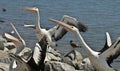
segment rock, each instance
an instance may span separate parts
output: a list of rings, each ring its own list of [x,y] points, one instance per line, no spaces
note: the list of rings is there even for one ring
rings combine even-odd
[[[4,43],[8,41],[6,39],[1,36],[3,35],[0,35],[0,50],[4,50]]]
[[[32,50],[30,48],[26,47],[24,48],[23,48],[21,52],[17,54],[17,55],[21,57],[21,58],[24,62],[28,62],[32,56]]]
[[[9,71],[9,64],[3,63],[0,62],[0,71]]]
[[[8,53],[9,52],[1,51],[0,49],[0,62],[9,64],[10,63],[13,61],[9,58]]]
[[[75,68],[74,67],[69,65],[69,64],[56,61],[47,61],[45,64],[45,71],[75,71]]]
[[[7,41],[5,38],[4,39],[2,35],[0,35],[0,41],[4,42],[8,42]]]
[[[90,58],[84,58],[80,64],[78,65],[85,71],[95,71],[95,69],[92,65],[89,59]]]
[[[80,70],[81,68],[79,65],[81,62],[83,58],[81,54],[81,53],[76,50],[72,50],[72,51],[65,55],[65,56],[63,60],[63,62],[64,62],[73,66],[76,70]]]
[[[67,56],[70,60],[74,60],[81,61],[83,58],[81,54],[81,53],[76,50],[72,50],[72,51],[65,55],[64,57],[66,58]]]
[[[1,40],[0,43],[0,50],[4,50],[4,44]]]
[[[52,47],[48,47],[47,49],[45,61],[61,61],[62,60],[61,53],[57,50],[53,49]]]

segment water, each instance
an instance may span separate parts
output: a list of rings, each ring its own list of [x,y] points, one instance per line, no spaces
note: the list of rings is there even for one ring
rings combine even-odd
[[[40,10],[41,21],[41,26],[48,29],[56,25],[52,24],[52,22],[48,21],[48,18],[60,19],[63,15],[69,15],[74,17],[78,19],[82,22],[86,24],[88,26],[88,30],[86,33],[82,33],[82,37],[83,36],[85,40],[91,48],[95,50],[99,50],[104,46],[105,40],[105,33],[106,31],[110,33],[113,43],[120,35],[120,19],[120,1],[118,0],[73,0],[34,0],[1,0],[0,5],[0,18],[5,18],[14,20],[14,23],[17,28],[22,36],[25,40],[26,41],[28,46],[32,48],[34,47],[35,43],[37,40],[34,34],[34,31],[32,30],[28,30],[24,28],[23,29],[23,24],[26,23],[31,24],[35,24],[35,19],[34,15],[31,14],[21,10],[22,7],[32,7],[34,6],[39,8]],[[59,46],[57,49],[60,49],[63,53],[67,53],[68,52],[72,49],[69,44],[69,40],[71,40],[71,39],[79,43],[77,39],[72,35],[69,32],[68,34],[64,36],[64,38],[59,41],[58,40]],[[9,22],[3,22],[5,23],[0,23],[0,34],[4,33],[5,32],[9,32],[12,30],[10,24],[9,26]],[[115,61],[112,65],[120,71],[120,58],[119,58],[115,60]],[[77,49],[85,56],[86,56],[86,54],[83,50],[82,47],[81,49]],[[5,7],[6,11],[4,13],[3,10]]]

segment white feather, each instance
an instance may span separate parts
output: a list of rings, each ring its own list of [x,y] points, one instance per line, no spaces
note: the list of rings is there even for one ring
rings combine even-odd
[[[106,33],[107,39],[107,43],[109,47],[112,45],[112,41],[109,33],[107,31]]]
[[[13,61],[13,66],[12,67],[13,69],[17,67],[16,61]]]
[[[43,51],[42,50],[38,43],[37,42],[34,50],[33,57],[33,58],[36,64],[38,64],[40,57],[41,52],[39,51]]]

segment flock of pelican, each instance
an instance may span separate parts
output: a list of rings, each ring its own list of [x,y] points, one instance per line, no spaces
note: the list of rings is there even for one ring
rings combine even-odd
[[[4,38],[8,41],[5,43],[9,45],[6,49],[8,50],[0,50],[0,63],[4,63],[0,65],[0,71],[117,71],[117,69],[113,68],[111,64],[115,58],[116,59],[120,54],[120,38],[119,38],[113,43],[110,36],[108,32],[106,32],[106,41],[105,45],[102,49],[98,51],[94,51],[85,41],[80,33],[81,32],[85,32],[87,31],[87,27],[76,19],[67,15],[64,15],[61,19],[60,21],[54,19],[50,19],[48,20],[56,24],[57,25],[48,30],[45,29],[40,27],[40,16],[39,9],[35,7],[24,7],[26,8],[22,8],[22,10],[29,12],[32,14],[34,14],[36,18],[36,25],[25,24],[24,26],[25,28],[29,28],[35,30],[35,33],[38,40],[38,41],[35,46],[33,51],[29,46],[28,48],[26,43],[17,30],[14,24],[12,23],[10,23],[14,31],[17,35],[17,37],[12,34],[8,33],[6,33],[4,34]],[[79,39],[79,40],[82,45],[80,45],[76,44],[73,40],[70,40],[70,44],[73,48],[77,48],[82,47],[84,48],[87,55],[86,59],[82,57],[82,53],[79,52],[74,49],[72,51],[65,55],[63,55],[60,51],[53,48],[51,47],[55,47],[60,46],[55,42],[58,41],[68,32],[71,32],[75,37]],[[10,46],[13,48],[9,49],[9,47]]]

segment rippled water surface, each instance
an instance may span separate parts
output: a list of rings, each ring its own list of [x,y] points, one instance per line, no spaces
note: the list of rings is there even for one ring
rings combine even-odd
[[[27,12],[21,10],[22,7],[38,7],[40,10],[40,17],[41,26],[47,29],[51,28],[56,25],[51,23],[53,22],[48,21],[48,18],[53,18],[58,20],[64,15],[69,15],[74,17],[78,19],[82,22],[86,24],[88,26],[88,30],[86,33],[82,33],[82,37],[83,36],[85,40],[91,48],[95,50],[99,50],[104,46],[105,42],[105,33],[106,31],[110,33],[113,43],[120,35],[120,0],[1,0],[0,3],[0,19],[3,18],[5,18],[13,20],[15,25],[19,31],[20,33],[27,43],[28,46],[32,48],[35,46],[35,42],[37,42],[37,40],[35,36],[35,31],[25,29],[23,26],[24,23],[31,24],[35,24],[35,16]],[[69,42],[71,39],[79,43],[77,39],[72,35],[69,32],[68,34],[64,36],[64,38],[59,41],[58,40],[59,47],[55,49],[59,49],[65,54],[71,50],[72,50],[71,45],[70,47]],[[10,26],[8,21],[4,22],[0,22],[0,34],[5,33],[3,32],[8,32],[12,31],[11,26]],[[112,65],[120,71],[120,57],[117,59],[116,59]],[[86,54],[82,48],[80,49],[76,49],[79,50],[85,57],[86,55]],[[3,10],[5,9],[6,11]]]

